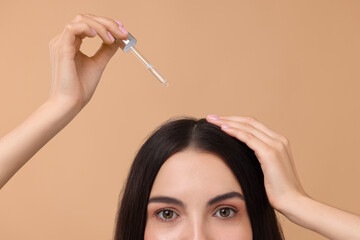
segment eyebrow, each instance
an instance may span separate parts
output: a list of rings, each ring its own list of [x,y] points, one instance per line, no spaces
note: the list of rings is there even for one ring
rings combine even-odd
[[[181,201],[177,199],[171,197],[161,196],[156,196],[158,197],[154,197],[150,199],[149,198],[148,204],[155,202],[160,203],[165,203],[177,205],[181,207],[185,207],[185,204]]]
[[[164,196],[157,196],[149,199],[148,204],[153,203],[165,203],[177,205],[184,208],[186,206],[185,205],[182,201],[175,198]],[[238,192],[227,192],[229,193],[222,194],[215,197],[209,200],[207,204],[209,206],[224,200],[234,198],[238,198],[242,200],[244,200],[244,196]]]
[[[215,197],[209,200],[207,204],[209,206],[221,201],[232,198],[238,198],[242,200],[245,200],[243,195],[238,192],[227,192],[229,193],[222,194]]]

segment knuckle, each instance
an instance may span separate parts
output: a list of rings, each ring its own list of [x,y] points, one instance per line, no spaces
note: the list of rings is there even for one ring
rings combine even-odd
[[[247,141],[251,140],[251,138],[252,140],[254,136],[252,136],[254,135],[248,132],[247,132],[243,134],[243,138]]]
[[[286,149],[284,148],[286,148],[284,143],[282,142],[276,142],[275,147],[278,151],[282,151]]]
[[[51,50],[51,51],[54,55],[55,56],[61,57],[62,56],[66,53],[72,50],[71,46],[66,46],[68,45],[61,43],[63,42],[58,42],[54,44],[53,43]]]
[[[65,30],[72,30],[74,26],[72,23],[67,23],[65,26]]]
[[[74,17],[74,21],[81,21],[84,17],[84,15],[80,13],[79,13]]]
[[[54,38],[50,40],[49,43],[49,48],[52,48],[54,44]]]
[[[115,32],[119,31],[118,25],[119,26],[116,22],[110,19],[104,18],[103,20],[104,26],[105,28],[114,32]]]
[[[277,153],[276,149],[269,147],[266,149],[265,150],[265,155],[269,157],[272,157],[277,155]]]
[[[56,40],[58,40],[58,36],[56,37],[54,37],[49,43],[49,47],[50,51],[54,51],[52,50],[56,49],[57,45],[58,45],[58,41]]]
[[[247,121],[252,122],[256,120],[253,116],[246,116],[245,118]]]
[[[110,19],[109,26],[110,28],[115,31],[119,30],[118,26],[119,26],[117,23],[111,20]]]
[[[289,139],[283,136],[282,135],[280,139],[281,141],[285,146],[289,146],[290,144],[290,143]]]

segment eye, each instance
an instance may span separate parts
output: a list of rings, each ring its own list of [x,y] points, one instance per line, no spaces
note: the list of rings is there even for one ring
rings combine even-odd
[[[160,220],[167,221],[171,221],[178,217],[179,215],[172,210],[168,209],[165,209],[161,210],[157,212],[156,211],[156,215]]]
[[[227,208],[229,207],[225,208],[222,208],[216,211],[216,214],[215,212],[214,216],[222,218],[230,218],[234,216],[238,211],[231,208]]]

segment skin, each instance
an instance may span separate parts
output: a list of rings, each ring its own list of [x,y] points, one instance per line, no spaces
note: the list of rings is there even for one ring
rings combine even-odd
[[[49,98],[24,121],[9,133],[0,139],[0,188],[39,150],[71,121],[89,102],[99,82],[106,65],[119,48],[109,34],[121,39],[127,39],[127,33],[123,33],[123,24],[112,19],[88,14],[79,14],[67,24],[62,32],[51,40],[49,45],[51,61],[52,77]],[[325,204],[315,200],[306,194],[300,183],[299,178],[296,172],[289,141],[283,136],[277,133],[253,117],[245,116],[222,116],[208,115],[207,120],[212,123],[220,126],[223,131],[248,145],[255,153],[261,165],[264,176],[264,182],[267,195],[272,206],[294,223],[318,233],[323,236],[333,240],[360,240],[360,216],[356,214],[347,212]],[[208,227],[215,231],[222,220],[210,217],[210,210],[207,215],[203,204],[221,191],[217,188],[208,190],[206,198],[198,199],[193,204],[186,196],[183,184],[182,191],[177,192],[173,188],[158,189],[156,194],[172,194],[183,201],[186,207],[179,210],[180,217],[178,223],[173,224],[190,230],[190,237],[185,239],[210,239],[214,236],[207,232]],[[82,39],[95,37],[99,36],[103,41],[98,51],[92,56],[87,56],[80,51]],[[155,220],[150,218],[147,232],[152,234],[145,237],[159,236],[149,227]],[[246,226],[245,214],[241,220],[239,229]],[[224,224],[220,231],[231,225],[233,219]],[[242,234],[247,237],[245,229],[234,234]],[[157,224],[156,228],[164,232],[164,228]],[[233,186],[229,181],[227,187]],[[188,184],[194,192],[192,184]]]
[[[115,42],[107,35],[110,33],[120,39],[127,39],[127,35],[121,31],[123,24],[112,19],[97,16],[89,14],[79,14],[66,24],[62,32],[53,38],[49,44],[52,75],[51,80],[51,85],[48,99],[23,122],[7,135],[0,139],[0,188],[2,188],[11,177],[38,151],[61,130],[85,107],[92,97],[99,82],[106,65],[119,48]],[[96,36],[100,37],[103,41],[97,52],[92,56],[88,56],[80,51],[80,47],[84,38],[93,38]]]
[[[173,154],[164,164],[161,168],[155,180],[152,190],[151,190],[147,212],[147,221],[144,240],[198,239],[235,240],[252,240],[252,231],[249,218],[247,212],[244,199],[239,197],[242,192],[240,185],[231,171],[221,159],[215,155],[191,149]],[[209,205],[208,202],[218,196],[226,194],[227,193],[237,193],[240,195],[234,195],[220,201],[216,201]],[[183,205],[167,201],[164,197],[176,199],[182,202],[184,206]],[[165,212],[164,209],[169,211],[170,213]]]

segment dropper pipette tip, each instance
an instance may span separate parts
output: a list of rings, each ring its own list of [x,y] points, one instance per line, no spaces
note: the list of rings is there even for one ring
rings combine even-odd
[[[169,86],[169,84],[162,76],[154,67],[154,66],[150,64],[150,63],[135,47],[131,47],[130,49],[133,54],[143,63],[146,67],[154,76],[156,78],[164,85],[167,87]]]

